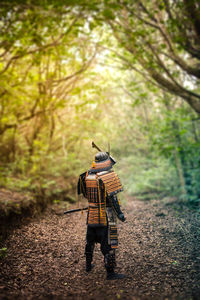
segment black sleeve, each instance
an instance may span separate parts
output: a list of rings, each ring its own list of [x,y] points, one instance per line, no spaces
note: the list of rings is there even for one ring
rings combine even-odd
[[[125,218],[123,213],[120,208],[119,202],[117,196],[118,195],[113,195],[113,197],[112,195],[110,199],[111,203],[111,204],[118,218],[123,222],[125,221]]]
[[[78,195],[83,194],[84,197],[88,196],[86,194],[86,184],[85,182],[86,172],[85,172],[79,176],[79,178],[77,186],[77,191]]]

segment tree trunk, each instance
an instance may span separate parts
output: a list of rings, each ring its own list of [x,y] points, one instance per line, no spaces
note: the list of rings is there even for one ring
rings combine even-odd
[[[186,195],[187,193],[185,186],[186,185],[185,182],[184,173],[180,159],[179,155],[178,154],[177,150],[174,150],[174,155],[176,167],[177,173],[178,175],[181,188],[181,191],[182,195]]]

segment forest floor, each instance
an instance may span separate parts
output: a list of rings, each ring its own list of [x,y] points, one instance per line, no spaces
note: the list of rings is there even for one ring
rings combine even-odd
[[[95,246],[94,259],[95,267],[88,275],[85,271],[85,261],[84,252],[86,227],[85,222],[87,214],[76,213],[69,215],[64,215],[54,206],[50,206],[42,216],[23,222],[20,227],[14,229],[3,244],[7,249],[7,255],[0,262],[0,299],[95,299],[130,299],[134,300],[141,299],[200,299],[200,221],[197,213],[188,209],[174,209],[171,203],[156,200],[145,202],[130,198],[124,208],[127,219],[126,223],[119,223],[119,248],[117,252],[117,271],[126,274],[126,279],[114,281],[107,281],[102,256],[99,245]]]

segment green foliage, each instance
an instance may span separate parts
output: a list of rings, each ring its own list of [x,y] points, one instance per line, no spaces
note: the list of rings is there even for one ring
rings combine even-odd
[[[100,125],[102,131],[98,135],[98,139],[101,140],[108,127],[102,120],[104,102],[110,102],[101,86],[102,76],[93,67],[89,68],[96,50],[94,44],[89,41],[88,37],[70,25],[75,16],[72,14],[65,16],[65,29],[70,28],[68,34],[63,34],[61,26],[52,23],[52,30],[56,27],[59,32],[54,31],[54,38],[64,35],[59,43],[44,51],[37,51],[32,55],[22,56],[13,67],[5,71],[0,78],[2,85],[2,101],[0,107],[0,147],[2,170],[0,181],[1,186],[19,191],[27,189],[39,193],[45,193],[49,195],[54,192],[62,190],[70,190],[75,187],[78,174],[82,171],[85,162],[89,165],[91,161],[84,149],[91,147],[90,142],[94,137]],[[85,22],[81,19],[78,27],[84,28]],[[45,30],[39,20],[37,25],[41,26],[41,30]],[[17,40],[21,48],[20,36]],[[47,38],[52,39],[50,31]],[[9,55],[14,54],[11,48]],[[30,41],[30,47],[34,46]],[[103,87],[107,89],[105,82]],[[96,36],[100,33],[97,31]]]
[[[7,248],[5,247],[3,248],[1,248],[0,251],[0,259],[4,258],[5,256],[6,258],[7,252]]]
[[[191,120],[196,117],[186,106],[175,110],[167,108],[161,112],[166,117],[161,120],[159,119],[154,121],[152,125],[151,137],[152,143],[152,151],[156,151],[160,155],[168,158],[171,164],[176,168],[179,175],[180,183],[185,190],[184,194],[181,197],[188,200],[195,205],[200,201],[200,189],[198,184],[200,173],[200,160],[199,162],[200,153],[199,126],[198,121]]]
[[[0,24],[1,28],[0,43],[1,58],[0,65],[0,153],[1,157],[0,168],[0,185],[16,191],[28,190],[44,195],[58,194],[64,191],[73,191],[77,181],[77,176],[90,166],[94,153],[91,149],[91,141],[95,140],[103,149],[107,149],[107,141],[111,142],[112,154],[117,157],[118,163],[116,167],[128,193],[145,195],[150,194],[154,197],[175,196],[196,206],[200,203],[200,124],[196,114],[198,101],[194,108],[188,100],[189,106],[179,99],[187,99],[188,94],[198,99],[199,87],[198,80],[186,75],[187,71],[176,65],[177,59],[183,59],[189,55],[191,62],[193,55],[186,50],[187,30],[181,34],[183,28],[182,21],[186,19],[186,29],[191,18],[183,14],[186,6],[179,1],[168,9],[172,12],[171,18],[163,1],[146,1],[146,10],[133,1],[58,1],[24,1],[24,5],[19,1],[2,5]],[[169,90],[174,83],[178,97],[168,95],[165,90]],[[155,81],[164,88],[164,92],[155,85]],[[176,20],[173,16],[180,13],[180,19]],[[168,79],[167,85],[158,80]],[[169,42],[172,46],[169,58]],[[165,36],[160,29],[167,31]],[[167,44],[166,34],[170,36]],[[159,28],[151,26],[156,23]],[[196,65],[192,64],[195,73]]]
[[[120,172],[124,183],[127,188],[127,192],[132,195],[137,194],[139,197],[140,193],[145,195],[152,194],[156,197],[160,197],[166,195],[174,195],[174,193],[178,194],[177,185],[178,187],[178,180],[175,169],[168,161],[161,158],[151,157],[153,158],[148,158],[140,156],[130,156],[123,159],[121,163],[123,172],[124,173]]]
[[[138,85],[137,83],[130,85],[131,81],[126,79],[122,84],[124,84],[123,90],[127,91],[130,98],[123,107],[121,114],[124,118],[119,120],[118,128],[120,135],[116,140],[114,150],[116,156],[120,157],[118,171],[122,179],[128,193],[144,199],[159,198],[167,196],[175,196],[186,203],[193,206],[198,206],[200,202],[199,178],[200,174],[200,166],[199,162],[200,152],[200,125],[199,120],[196,115],[190,108],[178,99],[169,97],[167,94],[161,94],[159,90],[150,86],[145,86],[141,83]]]
[[[200,75],[198,65],[200,57],[199,56],[199,31],[200,23],[199,18],[200,2],[197,0],[187,2],[179,0],[175,2],[157,0],[153,2],[149,0],[142,2],[127,0],[129,1],[112,1],[112,3],[117,4],[115,10],[110,9],[111,1],[100,1],[98,16],[101,16],[109,25],[122,51],[116,52],[116,56],[120,57],[125,67],[134,70],[143,75],[146,80],[175,95],[180,97],[190,105],[195,112],[200,113],[200,96],[197,90],[199,83]]]

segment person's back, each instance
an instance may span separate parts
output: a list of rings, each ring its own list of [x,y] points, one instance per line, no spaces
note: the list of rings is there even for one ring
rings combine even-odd
[[[112,169],[112,167],[115,163],[115,160],[106,152],[100,152],[96,154],[95,159],[89,171],[80,175],[78,185],[78,194],[82,193],[88,200],[87,230],[85,251],[86,259],[86,271],[89,272],[92,268],[92,260],[94,247],[95,243],[101,243],[101,250],[104,256],[105,267],[107,271],[107,279],[116,279],[123,278],[123,275],[114,273],[115,264],[115,250],[118,246],[118,242],[116,218],[117,216],[121,221],[125,221],[125,217],[121,211],[118,200],[117,195],[123,189],[118,176]]]

